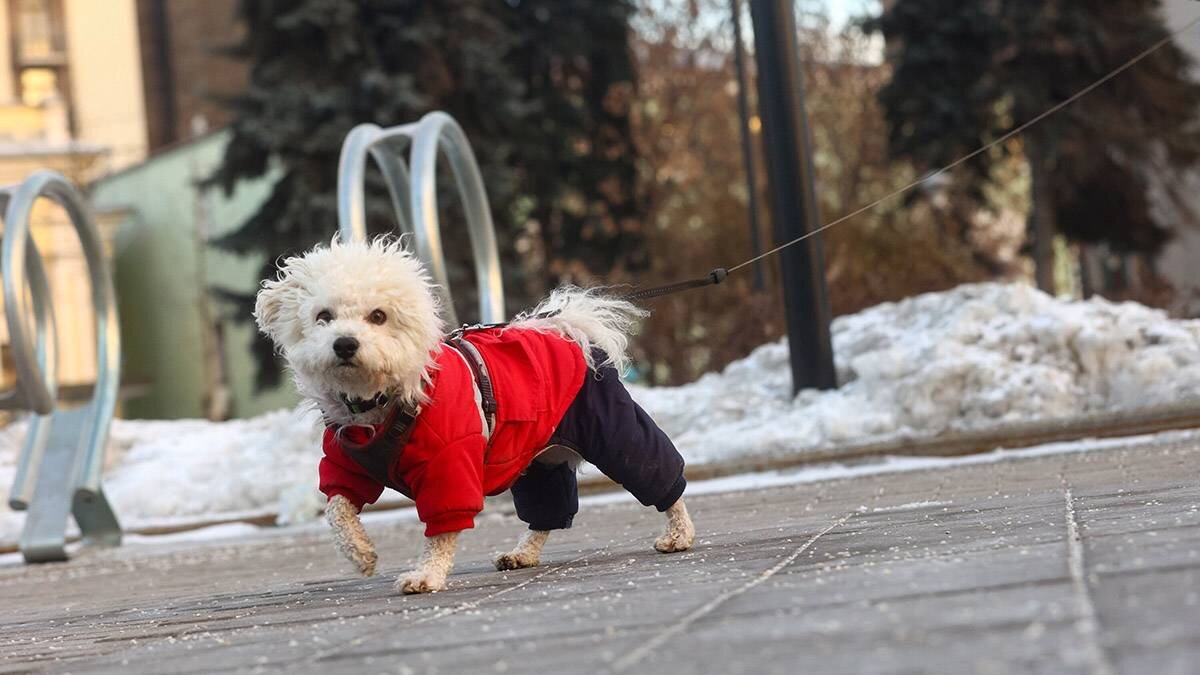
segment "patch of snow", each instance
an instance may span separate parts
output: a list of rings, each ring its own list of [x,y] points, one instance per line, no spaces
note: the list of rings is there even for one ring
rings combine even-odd
[[[1054,298],[1029,286],[1014,284],[974,284],[885,304],[834,320],[832,331],[839,387],[829,391],[806,390],[792,397],[786,341],[764,345],[719,373],[709,373],[692,384],[670,388],[631,387],[635,397],[668,433],[691,463],[706,463],[757,453],[795,454],[808,448],[984,428],[1001,424],[1074,417],[1086,413],[1143,408],[1200,399],[1200,321],[1171,320],[1164,312],[1133,303],[1112,303],[1099,298],[1081,302]]]
[[[840,387],[791,395],[786,342],[767,344],[719,373],[708,374],[691,384],[670,388],[631,387],[634,396],[671,436],[691,466],[756,454],[796,455],[815,448],[961,430],[1200,400],[1200,321],[1174,321],[1160,311],[1131,303],[1116,304],[1101,300],[1074,302],[1055,298],[1023,285],[977,284],[889,303],[835,320],[832,328]],[[104,486],[126,529],[275,515],[281,525],[314,519],[324,501],[316,488],[316,466],[320,456],[321,421],[314,413],[280,411],[249,419],[218,423],[203,421],[115,421],[111,430]],[[0,490],[10,486],[26,425],[18,422],[0,431]],[[0,544],[16,543],[24,515],[0,508]],[[694,483],[688,491],[747,488],[741,477]],[[883,466],[938,466],[942,459],[889,459]],[[815,480],[824,471],[865,471],[860,466],[807,469],[805,475]],[[792,481],[795,472],[759,475],[756,481]]]
[[[265,528],[242,522],[235,522],[216,525],[175,533],[155,535],[146,535],[128,534],[123,537],[122,543],[126,545],[150,545],[206,542],[240,538],[262,532]]]

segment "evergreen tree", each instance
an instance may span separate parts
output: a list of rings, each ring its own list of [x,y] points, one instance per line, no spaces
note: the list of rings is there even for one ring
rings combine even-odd
[[[251,64],[249,89],[228,101],[236,115],[222,164],[209,181],[231,191],[240,181],[279,173],[270,195],[246,222],[214,244],[236,253],[265,255],[261,276],[273,275],[275,259],[329,240],[336,231],[336,168],[341,142],[352,126],[365,121],[387,126],[413,121],[435,108],[455,116],[472,142],[488,190],[509,282],[521,276],[513,245],[518,239],[537,239],[548,268],[577,275],[602,273],[622,264],[638,248],[634,186],[635,159],[629,139],[629,95],[634,85],[629,44],[630,1],[424,0],[240,0],[239,16],[247,28],[245,39],[229,51]],[[473,297],[465,230],[450,216],[442,227],[451,280],[465,310]],[[369,172],[367,218],[372,231],[387,231],[394,222],[380,178]],[[269,343],[256,337],[260,387],[278,383],[280,373]],[[238,318],[249,321],[253,295],[222,290]],[[509,302],[527,301],[518,291]]]
[[[945,164],[1032,118],[1095,81],[1167,35],[1158,0],[1046,0],[1042,2],[963,2],[959,0],[898,0],[883,16],[867,25],[883,32],[894,69],[892,81],[879,93],[890,123],[890,151],[927,169]],[[982,155],[958,176],[970,197],[982,202],[982,187],[996,162],[1017,151],[1023,154],[1032,176],[1030,218],[1034,231],[1034,252],[1039,286],[1049,291],[1053,283],[1051,241],[1057,231],[1079,242],[1105,242],[1120,251],[1155,252],[1169,237],[1169,225],[1151,208],[1150,187],[1175,172],[1194,166],[1200,157],[1200,130],[1195,123],[1200,106],[1200,87],[1189,78],[1189,61],[1174,44],[1168,44],[1150,57],[1024,133],[1019,141]]]

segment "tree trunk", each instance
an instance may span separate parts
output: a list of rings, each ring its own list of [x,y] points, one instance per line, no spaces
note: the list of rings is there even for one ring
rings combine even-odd
[[[1102,295],[1105,290],[1105,279],[1103,263],[1101,259],[1102,253],[1097,245],[1091,244],[1082,244],[1080,248],[1080,259],[1082,294],[1085,299],[1098,295]]]
[[[1056,233],[1054,206],[1049,180],[1049,163],[1046,154],[1040,144],[1028,135],[1025,140],[1025,152],[1031,173],[1031,197],[1030,216],[1033,226],[1033,255],[1037,288],[1051,294],[1055,293],[1053,240]]]

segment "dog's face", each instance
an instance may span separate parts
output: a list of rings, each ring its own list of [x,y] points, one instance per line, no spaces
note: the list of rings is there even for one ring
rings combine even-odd
[[[442,326],[430,279],[419,262],[396,241],[339,243],[335,240],[329,247],[318,247],[303,255],[284,260],[277,279],[264,282],[257,298],[255,316],[260,330],[273,340],[287,361],[303,394],[330,402],[340,395],[368,398],[385,391],[413,401],[419,397],[430,354],[442,337]]]

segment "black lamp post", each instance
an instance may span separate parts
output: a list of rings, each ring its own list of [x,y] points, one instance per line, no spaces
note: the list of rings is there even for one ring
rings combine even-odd
[[[806,113],[792,0],[749,0],[754,31],[758,98],[767,168],[774,235],[778,246],[820,226],[814,188],[811,143]],[[812,387],[824,389],[837,387],[829,327],[831,318],[826,288],[821,238],[817,235],[782,251],[780,257],[794,391]]]

